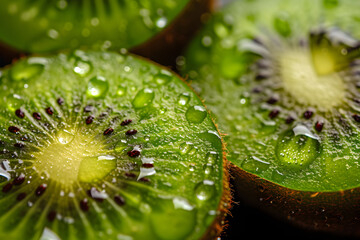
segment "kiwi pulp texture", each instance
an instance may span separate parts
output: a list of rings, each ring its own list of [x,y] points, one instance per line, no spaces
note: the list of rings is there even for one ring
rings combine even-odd
[[[223,183],[223,164],[222,143],[216,128],[202,103],[186,84],[171,72],[133,56],[107,52],[89,52],[75,51],[70,54],[60,54],[54,57],[32,57],[21,60],[1,72],[0,85],[0,103],[1,147],[0,238],[19,239],[59,238],[64,239],[199,239],[207,234],[208,229],[219,216],[222,207]]]
[[[94,0],[86,1],[79,1],[57,0],[45,1],[39,0],[33,1],[23,0],[17,1],[1,0],[0,19],[0,40],[18,49],[30,52],[52,52],[56,50],[67,49],[73,49],[84,46],[99,49],[106,49],[111,48],[115,49],[132,47],[141,44],[168,26],[171,21],[184,9],[189,0],[149,0],[141,1],[137,0],[133,1],[114,0],[98,1]]]
[[[256,0],[254,1],[235,1],[216,15],[189,48],[185,56],[186,65],[184,70],[193,82],[193,86],[205,100],[208,107],[215,115],[220,128],[227,135],[225,139],[229,153],[228,159],[235,165],[246,171],[282,186],[297,190],[329,192],[350,189],[360,186],[359,172],[360,168],[358,145],[359,121],[359,59],[360,33],[355,26],[359,20],[356,10],[360,3],[352,1],[285,1],[281,0],[267,1]]]

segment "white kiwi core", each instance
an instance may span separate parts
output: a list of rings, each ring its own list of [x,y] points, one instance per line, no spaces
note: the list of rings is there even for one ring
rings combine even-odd
[[[51,142],[40,151],[33,154],[35,159],[34,164],[35,170],[40,174],[64,185],[68,186],[77,181],[82,182],[95,182],[103,178],[111,172],[116,166],[116,158],[106,154],[106,150],[104,144],[96,140],[93,140],[88,136],[78,133],[73,134],[71,131],[60,130],[57,134],[53,141]]]
[[[285,90],[301,104],[313,106],[322,111],[327,111],[341,104],[345,98],[346,86],[341,76],[335,71],[335,61],[333,54],[321,51],[312,53],[303,49],[293,49],[291,50],[285,50],[280,57],[280,74]]]

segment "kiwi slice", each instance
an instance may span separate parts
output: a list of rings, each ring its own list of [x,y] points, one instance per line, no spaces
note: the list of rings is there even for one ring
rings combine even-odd
[[[356,1],[341,1],[331,0],[317,1],[256,0],[252,1],[235,1],[221,9],[189,47],[179,67],[193,81],[192,85],[215,116],[220,128],[226,135],[225,139],[229,153],[228,158],[232,163],[239,194],[266,209],[307,227],[352,234],[359,234],[358,211],[353,208],[359,204],[360,171],[359,154],[360,94],[359,90],[360,42],[360,32],[357,27],[360,20],[357,11],[360,3]]]
[[[98,49],[113,49],[128,48],[140,45],[159,33],[169,29],[171,34],[167,36],[169,42],[177,42],[177,38],[185,38],[181,35],[175,37],[172,26],[178,17],[182,16],[195,22],[200,22],[200,17],[203,12],[208,10],[213,0],[144,0],[129,1],[117,0],[109,0],[103,1],[91,0],[73,1],[63,0],[45,1],[41,0],[35,1],[22,0],[18,1],[1,0],[0,19],[0,40],[17,49],[29,52],[41,53],[64,49],[75,49],[79,47],[86,47]],[[186,29],[192,29],[187,26]]]
[[[108,52],[85,52],[77,50],[69,54],[63,53],[53,57],[32,56],[21,60],[1,71],[0,88],[0,143],[1,147],[0,188],[0,238],[13,239],[198,239],[213,236],[217,231],[229,198],[223,165],[224,159],[222,141],[215,125],[201,101],[179,77],[163,68],[131,55]]]

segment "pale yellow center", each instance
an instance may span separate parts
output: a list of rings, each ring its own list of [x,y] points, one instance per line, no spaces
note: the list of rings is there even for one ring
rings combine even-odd
[[[38,173],[67,186],[77,181],[84,182],[96,182],[104,177],[116,167],[116,158],[110,155],[106,155],[106,151],[102,143],[92,140],[88,137],[80,133],[73,133],[63,130],[58,132],[53,142],[52,142],[41,151],[34,153],[34,165],[35,169]]]
[[[335,70],[335,62],[332,55],[325,52],[320,52],[315,57],[311,55],[310,51],[305,51],[300,49],[298,50],[288,50],[283,53],[280,58],[280,73],[285,90],[293,96],[299,103],[316,107],[320,110],[326,111],[336,106],[341,104],[345,97],[346,87],[344,82],[340,75]]]

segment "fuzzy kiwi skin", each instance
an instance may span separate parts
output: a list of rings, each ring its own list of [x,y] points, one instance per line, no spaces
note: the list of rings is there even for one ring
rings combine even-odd
[[[302,229],[332,234],[341,237],[360,237],[360,217],[360,188],[334,192],[322,192],[300,191],[282,187],[267,180],[245,171],[233,164],[230,164],[231,177],[235,179],[234,183],[235,193],[239,198],[247,204],[256,208],[260,209],[276,218],[294,225]]]

